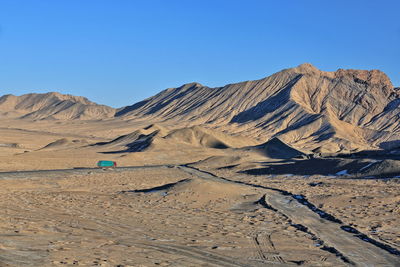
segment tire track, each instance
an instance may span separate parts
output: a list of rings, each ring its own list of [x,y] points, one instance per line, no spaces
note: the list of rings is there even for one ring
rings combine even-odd
[[[179,255],[194,259],[210,265],[216,266],[237,267],[247,267],[252,266],[233,259],[212,253],[197,249],[193,247],[187,246],[182,246],[170,244],[165,244],[143,243],[133,242],[134,245],[143,247],[144,248],[149,248],[157,250],[166,253],[175,255]],[[121,242],[125,243],[126,241]]]
[[[259,232],[261,233],[255,233],[253,237],[252,238],[253,248],[254,246],[256,252],[256,256],[255,259],[258,260],[265,262],[287,263],[286,262],[279,254],[279,252],[277,252],[271,239],[271,234],[269,233],[263,233]]]
[[[145,233],[140,234],[141,238],[132,238],[132,236],[136,236],[140,230],[132,227],[132,225],[111,219],[101,217],[87,210],[77,207],[61,207],[57,206],[45,207],[39,207],[35,206],[25,210],[30,220],[39,220],[47,215],[47,209],[51,209],[52,213],[57,220],[49,220],[49,223],[56,225],[52,230],[64,235],[69,233],[59,230],[65,227],[74,228],[74,224],[79,225],[78,229],[92,233],[89,235],[109,237],[121,245],[129,245],[153,250],[172,255],[178,255],[203,265],[212,266],[237,267],[249,267],[250,265],[239,260],[217,254],[194,247],[167,243],[161,243],[156,240],[145,242],[146,237]],[[73,218],[76,222],[65,219],[67,218]],[[24,207],[17,207],[24,210]]]
[[[267,208],[280,213],[285,216],[290,220],[291,225],[302,231],[310,234],[316,238],[323,244],[322,249],[334,254],[342,260],[346,264],[354,265],[358,264],[366,266],[396,266],[400,265],[400,257],[398,257],[396,249],[392,248],[393,252],[362,239],[350,232],[341,229],[342,223],[338,220],[329,216],[322,216],[318,212],[314,212],[309,206],[315,206],[308,202],[306,204],[302,203],[303,198],[297,197],[288,192],[249,183],[240,182],[217,176],[211,173],[203,171],[187,165],[182,165],[177,168],[203,179],[238,184],[264,189],[268,192],[259,202]]]
[[[285,191],[277,189],[249,183],[231,180],[221,177],[216,176],[211,173],[207,172],[185,165],[174,166],[172,165],[156,165],[152,166],[146,166],[128,167],[120,168],[114,171],[120,172],[131,171],[136,169],[159,168],[165,168],[176,167],[185,172],[203,179],[212,180],[220,182],[233,183],[264,189],[268,192],[263,199],[264,206],[278,212],[278,211],[289,219],[292,225],[300,230],[310,233],[320,239],[325,244],[323,248],[341,258],[346,264],[347,258],[349,262],[363,265],[390,266],[395,266],[400,265],[400,252],[394,248],[390,247],[370,238],[365,239],[363,234],[354,229],[350,229],[342,224],[341,222],[332,216],[314,208],[315,206],[305,200],[303,196],[297,196]],[[0,179],[20,179],[43,178],[43,175],[52,177],[58,174],[70,174],[68,173],[86,175],[88,170],[101,172],[102,170],[88,168],[88,169],[49,170],[41,171],[9,172],[4,173],[0,173]],[[255,240],[260,244],[265,241]],[[266,258],[265,254],[259,256]]]

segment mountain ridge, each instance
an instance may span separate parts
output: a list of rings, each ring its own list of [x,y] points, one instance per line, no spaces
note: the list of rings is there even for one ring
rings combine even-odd
[[[400,124],[397,119],[400,115],[400,93],[392,84],[387,75],[378,70],[350,70],[339,69],[333,72],[321,71],[309,63],[305,63],[293,68],[285,69],[270,76],[258,80],[248,81],[212,88],[195,83],[186,84],[176,88],[170,88],[131,106],[125,107],[115,114],[119,117],[135,119],[144,118],[151,120],[185,122],[189,124],[204,124],[234,132],[253,135],[266,139],[278,137],[290,144],[306,146],[310,149],[319,149],[317,143],[334,140],[337,144],[336,148],[328,148],[338,151],[360,149],[364,147],[379,147],[382,142],[387,143],[399,138]]]
[[[109,119],[133,121],[138,120],[154,123],[163,122],[182,126],[207,125],[207,127],[266,140],[277,138],[296,148],[302,148],[311,151],[326,151],[333,152],[358,150],[368,148],[385,148],[395,146],[400,138],[400,89],[394,87],[386,74],[378,70],[368,70],[340,69],[330,72],[320,70],[311,64],[305,63],[296,67],[285,69],[262,79],[246,81],[213,88],[194,82],[175,88],[168,88],[153,96],[129,106],[116,109],[94,103],[85,98],[55,93],[41,94],[29,94],[18,97],[10,95],[0,97],[0,112],[10,116],[29,119]]]
[[[113,108],[104,105],[100,105],[93,102],[84,97],[58,93],[59,92],[49,92],[47,93],[33,93],[17,96],[10,94],[4,95],[0,97],[0,112],[4,117],[33,119],[63,119],[67,120],[74,119],[96,119],[109,118],[114,116],[115,112]]]

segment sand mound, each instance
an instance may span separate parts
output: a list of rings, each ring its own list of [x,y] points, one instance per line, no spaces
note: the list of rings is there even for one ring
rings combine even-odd
[[[119,152],[137,152],[152,149],[157,149],[161,150],[170,149],[181,149],[195,147],[219,149],[223,149],[231,147],[235,147],[247,145],[251,142],[248,138],[244,138],[227,135],[227,134],[213,130],[208,129],[198,126],[176,129],[171,131],[159,125],[152,125],[123,136],[121,136],[109,142],[97,143],[96,145],[112,148],[120,148]]]
[[[24,147],[20,144],[16,143],[0,143],[0,147],[16,148],[22,148]]]
[[[95,146],[98,146],[113,149],[113,152],[139,152],[149,148],[153,146],[153,142],[158,136],[158,140],[163,137],[167,131],[167,129],[157,124],[153,124],[138,130],[131,133],[118,137],[111,141],[107,142],[96,143]]]
[[[171,132],[165,137],[165,140],[178,142],[193,146],[212,148],[222,149],[230,147],[229,143],[228,138],[224,138],[223,133],[215,134],[216,131],[211,131],[199,126],[194,126],[194,127],[178,129]]]
[[[71,148],[75,147],[84,146],[88,144],[88,142],[84,139],[78,139],[62,138],[48,144],[39,150],[54,150],[67,148]]]
[[[199,205],[205,202],[213,201],[219,199],[235,199],[240,198],[249,193],[253,193],[255,192],[247,187],[235,184],[209,180],[197,179],[185,179],[178,182],[163,185],[151,188],[129,191],[124,192],[145,193],[157,193],[163,196],[181,199],[187,199],[188,197]]]
[[[243,159],[239,156],[213,156],[206,159],[200,161],[195,164],[196,165],[212,167],[219,167],[217,168],[234,165],[239,163]]]
[[[159,132],[161,136],[165,136],[168,132],[169,130],[165,127],[161,125],[157,124],[151,124],[145,127],[141,130],[143,134],[150,133],[155,132],[153,131],[157,131]]]
[[[231,147],[232,148],[238,148],[247,146],[256,143],[253,139],[247,137],[241,136],[234,136],[214,129],[210,129],[199,126],[193,126],[191,127],[183,128],[171,131],[164,139],[169,141],[172,140],[178,142],[187,144],[192,146],[201,147],[222,149]]]
[[[98,144],[98,145],[103,146],[105,146],[111,148],[120,148],[121,150],[115,152],[138,152],[143,151],[150,148],[155,137],[158,133],[158,131],[155,131],[149,134],[144,134],[140,132],[142,131],[135,131],[133,133],[119,137],[109,142],[103,143]]]
[[[266,156],[270,158],[283,159],[299,158],[303,158],[307,156],[303,153],[291,147],[283,142],[279,139],[278,138],[274,138],[261,145],[257,146],[257,150],[259,150]]]

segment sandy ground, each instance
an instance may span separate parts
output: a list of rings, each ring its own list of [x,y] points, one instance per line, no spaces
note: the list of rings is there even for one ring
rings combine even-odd
[[[352,179],[327,177],[316,175],[311,176],[281,175],[248,175],[227,169],[215,168],[209,168],[204,164],[199,163],[198,166],[218,175],[232,180],[254,184],[287,191],[294,194],[303,196],[309,201],[322,210],[341,220],[343,224],[351,226],[370,237],[380,241],[400,250],[400,182],[397,178],[391,179]]]
[[[244,171],[276,164],[276,159],[266,159],[265,155],[246,149],[217,149],[175,144],[141,152],[103,153],[114,149],[90,145],[99,142],[108,142],[119,136],[144,127],[144,122],[135,124],[129,121],[63,122],[15,122],[2,120],[0,130],[0,172],[23,170],[58,169],[72,169],[82,167],[94,167],[99,159],[114,160],[121,166],[165,165],[161,167],[101,172],[91,170],[52,173],[33,173],[7,180],[0,173],[0,266],[257,266],[282,265],[333,266],[347,266],[346,257],[352,258],[352,249],[336,252],[325,248],[345,244],[322,242],[330,239],[336,228],[324,219],[318,219],[315,225],[313,211],[290,210],[291,204],[282,202],[289,197],[264,189],[269,188],[283,190],[306,199],[322,211],[341,221],[340,226],[350,226],[395,251],[393,255],[374,246],[375,251],[388,254],[389,266],[399,265],[400,257],[395,255],[400,249],[400,184],[397,179],[348,179],[317,174],[307,175],[289,175],[280,170],[278,174],[252,175]],[[219,179],[205,179],[177,167],[186,164],[230,180],[248,184],[237,184]],[[360,241],[356,249],[367,251],[369,243]],[[338,238],[347,234],[338,228]],[[171,169],[167,165],[177,165]],[[326,236],[324,230],[332,234]]]
[[[41,266],[69,265],[112,266],[254,266],[276,263],[295,264],[302,263],[324,266],[342,265],[341,261],[331,253],[321,250],[309,235],[289,225],[281,215],[253,203],[263,195],[261,191],[243,186],[201,180],[177,169],[163,168],[118,173],[108,171],[102,174],[72,176],[59,179],[47,178],[38,178],[27,180],[0,181],[1,194],[0,223],[1,230],[0,253],[0,265],[18,266],[22,265]],[[132,191],[151,188],[180,181],[190,179],[173,186],[167,191],[160,191],[145,193]]]
[[[184,150],[172,140],[166,147],[138,153],[108,153],[115,150],[124,149],[124,147],[114,147],[92,146],[97,143],[110,141],[119,136],[130,133],[148,124],[139,122],[135,123],[128,121],[92,121],[88,122],[82,121],[38,121],[34,122],[21,120],[0,120],[0,171],[59,169],[86,167],[95,167],[98,160],[112,160],[117,161],[119,166],[135,166],[161,164],[178,164],[194,162],[217,155],[244,154],[239,151],[186,146]]]

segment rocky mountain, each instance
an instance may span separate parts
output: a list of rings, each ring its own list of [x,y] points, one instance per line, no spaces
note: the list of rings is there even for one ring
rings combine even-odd
[[[51,92],[52,93],[38,94],[33,93],[19,96],[7,95],[0,97],[0,113],[1,117],[39,119],[61,119],[65,120],[76,119],[96,119],[109,118],[114,116],[115,112],[113,108],[95,103],[90,101],[86,98],[78,96],[67,95]]]
[[[191,124],[206,124],[211,127],[221,128],[233,132],[259,137],[267,140],[276,137],[291,145],[320,152],[329,151],[347,151],[378,147],[388,148],[399,145],[400,133],[400,91],[394,88],[388,77],[380,70],[348,70],[340,69],[334,72],[327,72],[319,70],[311,64],[303,64],[297,67],[283,70],[263,79],[232,84],[216,88],[210,88],[197,83],[186,84],[180,87],[167,89],[154,96],[133,105],[118,110],[115,116],[149,120],[185,122]]]

